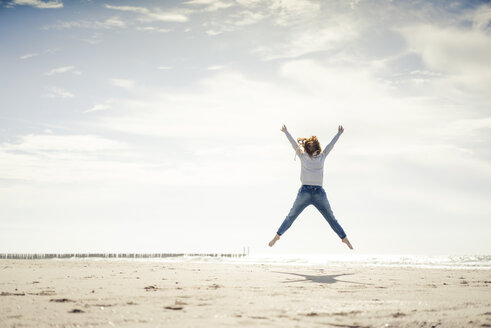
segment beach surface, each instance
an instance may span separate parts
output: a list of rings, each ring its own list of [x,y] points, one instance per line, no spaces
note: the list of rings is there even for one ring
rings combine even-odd
[[[437,269],[390,267],[334,266],[308,266],[214,263],[180,263],[156,261],[67,259],[63,260],[0,260],[0,327],[7,327],[265,327],[491,327],[491,270]]]

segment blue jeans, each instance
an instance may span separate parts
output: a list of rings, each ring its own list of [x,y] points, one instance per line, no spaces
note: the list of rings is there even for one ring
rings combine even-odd
[[[276,233],[281,236],[292,224],[301,212],[309,205],[314,205],[324,217],[332,228],[341,239],[345,238],[346,235],[343,229],[337,221],[330,207],[325,190],[321,186],[311,185],[302,185],[298,192],[296,199],[289,213]]]

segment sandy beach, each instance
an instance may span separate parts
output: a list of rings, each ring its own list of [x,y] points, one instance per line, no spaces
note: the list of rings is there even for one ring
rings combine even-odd
[[[260,327],[491,327],[491,272],[487,270],[393,268],[339,266],[335,267],[286,266],[250,264],[198,263],[178,263],[118,260],[0,260],[0,327],[235,327],[239,326]]]

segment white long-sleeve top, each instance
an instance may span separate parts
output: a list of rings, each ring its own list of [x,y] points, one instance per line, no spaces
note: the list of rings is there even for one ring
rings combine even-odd
[[[300,178],[302,185],[315,185],[322,186],[323,182],[323,173],[324,163],[327,156],[332,149],[342,132],[337,133],[332,140],[324,149],[319,155],[310,157],[307,153],[302,153],[298,144],[287,130],[285,133],[296,153],[299,157],[301,161],[301,173]]]

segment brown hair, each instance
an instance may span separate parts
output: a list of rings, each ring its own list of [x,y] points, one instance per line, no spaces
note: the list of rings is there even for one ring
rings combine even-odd
[[[303,149],[303,152],[306,152],[310,157],[318,155],[321,153],[321,147],[319,142],[316,136],[313,136],[309,138],[298,138],[297,140],[299,144]]]

